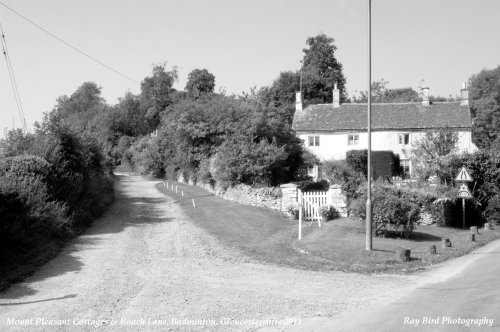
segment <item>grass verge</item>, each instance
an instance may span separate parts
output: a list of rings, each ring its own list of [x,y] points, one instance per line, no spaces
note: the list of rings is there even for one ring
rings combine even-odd
[[[411,239],[383,238],[373,237],[373,251],[365,251],[365,237],[364,224],[350,218],[343,218],[324,223],[322,228],[318,228],[316,223],[304,223],[302,241],[297,241],[298,221],[291,221],[280,213],[267,209],[243,205],[217,197],[202,188],[170,181],[168,188],[159,183],[156,188],[171,198],[182,207],[185,214],[197,225],[216,237],[219,241],[258,261],[308,270],[338,270],[363,273],[406,273],[423,269],[444,261],[467,253],[480,246],[500,237],[500,227],[487,232],[481,229],[476,242],[467,242],[468,230],[430,226],[418,226]],[[411,262],[400,262],[395,259],[399,247],[411,249]],[[444,236],[452,242],[452,248],[441,248],[441,240]],[[437,249],[437,255],[431,255],[427,249],[434,244]]]

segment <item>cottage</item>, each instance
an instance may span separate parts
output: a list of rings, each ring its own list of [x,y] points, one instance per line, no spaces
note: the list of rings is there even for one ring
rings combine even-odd
[[[423,102],[399,103],[374,103],[371,108],[372,130],[372,151],[390,151],[400,156],[400,163],[406,173],[412,173],[411,152],[413,143],[430,130],[450,129],[458,133],[458,152],[472,152],[478,148],[471,141],[471,128],[472,124],[468,98],[468,91],[464,83],[461,93],[461,101],[451,102],[440,102],[430,103],[429,98],[429,88],[423,88]],[[301,94],[297,92],[296,110],[293,121],[293,128],[297,134],[304,142],[305,146],[321,160],[344,159],[347,151],[367,149],[368,142],[367,131],[367,105],[358,103],[340,103],[340,92],[335,85],[333,92],[333,104],[311,105],[302,110]],[[318,165],[307,170],[312,177],[317,178],[318,174]]]

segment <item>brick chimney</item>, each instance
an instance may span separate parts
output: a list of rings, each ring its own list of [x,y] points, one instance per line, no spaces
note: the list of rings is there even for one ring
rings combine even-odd
[[[332,105],[333,103],[333,108],[339,108],[340,106],[340,91],[337,86],[337,83],[334,84],[333,94],[333,98]]]
[[[427,87],[422,87],[422,97],[423,95],[422,104],[424,106],[430,106],[429,92],[429,88]]]
[[[468,106],[469,104],[468,92],[467,85],[467,84],[468,83],[464,82],[461,91],[461,106]]]
[[[302,101],[301,92],[296,92],[296,97],[295,110],[297,111],[301,111],[303,107],[302,105]]]

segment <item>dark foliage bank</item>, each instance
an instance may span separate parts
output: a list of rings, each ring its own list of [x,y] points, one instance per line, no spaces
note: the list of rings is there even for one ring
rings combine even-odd
[[[105,163],[99,145],[90,139],[84,139],[60,124],[47,121],[32,134],[26,134],[20,131],[10,131],[2,144],[5,154],[0,161],[0,267],[0,289],[22,277],[56,253],[61,244],[90,225],[91,222],[102,214],[113,199],[113,184],[111,170]]]

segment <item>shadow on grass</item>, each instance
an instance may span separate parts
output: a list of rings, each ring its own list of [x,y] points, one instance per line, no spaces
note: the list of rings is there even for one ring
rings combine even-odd
[[[372,249],[372,251],[379,252],[391,253],[395,254],[397,252],[390,250],[376,249]]]
[[[441,241],[442,238],[441,237],[426,233],[418,232],[412,232],[412,233],[409,239],[408,238],[409,241],[420,242],[426,242],[430,241],[431,242],[437,242]]]

